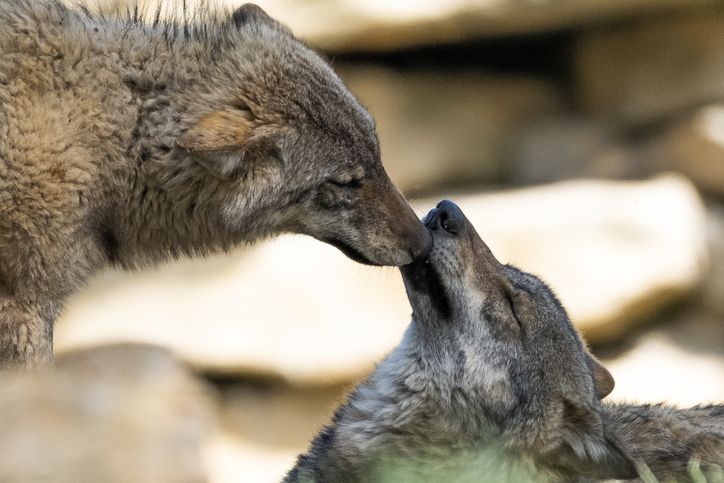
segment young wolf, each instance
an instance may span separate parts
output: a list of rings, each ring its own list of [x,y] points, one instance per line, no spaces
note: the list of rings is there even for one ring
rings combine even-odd
[[[209,253],[283,232],[303,233],[334,245],[359,262],[383,265],[403,265],[430,251],[431,238],[383,170],[373,120],[328,65],[255,5],[245,5],[227,17],[206,11],[185,22],[160,22],[157,16],[148,24],[136,13],[122,18],[69,9],[56,0],[0,0],[0,364],[43,365],[52,361],[52,325],[64,301],[95,272],[108,265],[131,268],[181,256]]]
[[[423,220],[433,235],[433,249],[428,259],[401,268],[414,317],[400,345],[379,365],[374,373],[351,393],[347,403],[337,410],[331,425],[323,429],[286,478],[286,482],[305,481],[569,481],[612,478],[635,479],[644,463],[662,480],[687,478],[687,462],[698,459],[704,472],[709,464],[724,464],[724,406],[709,406],[680,411],[660,406],[607,405],[599,401],[613,389],[613,379],[603,366],[588,352],[557,299],[541,280],[513,267],[500,264],[456,205],[445,200]]]

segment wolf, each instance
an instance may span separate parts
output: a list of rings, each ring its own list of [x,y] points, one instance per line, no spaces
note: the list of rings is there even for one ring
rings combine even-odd
[[[724,463],[724,405],[678,410],[669,407],[605,404],[600,401],[614,389],[614,378],[587,349],[557,298],[539,278],[497,260],[459,208],[453,202],[443,201],[423,220],[434,238],[430,257],[400,268],[412,310],[412,320],[399,346],[351,394],[286,477],[285,482],[388,481],[586,481],[604,479],[634,479],[648,470],[661,480],[686,480],[689,461],[695,461],[704,472]]]
[[[400,266],[428,253],[432,239],[383,169],[374,121],[325,61],[294,37],[290,31],[252,3],[226,14],[205,10],[162,22],[159,11],[146,18],[138,8],[121,17],[68,6],[54,0],[0,0],[0,364],[34,368],[52,363],[52,327],[65,300],[97,272],[107,266],[137,268],[184,256],[204,255],[285,232],[305,234],[336,246],[352,259],[366,264]]]

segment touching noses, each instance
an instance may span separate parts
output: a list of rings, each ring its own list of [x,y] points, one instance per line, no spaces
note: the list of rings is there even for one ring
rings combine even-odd
[[[432,248],[432,238],[427,230],[422,227],[422,232],[417,242],[410,247],[409,251],[413,261],[419,260],[427,256],[431,252]]]
[[[431,210],[423,221],[426,227],[431,230],[441,230],[454,234],[461,234],[465,229],[465,218],[461,209],[454,203],[448,200],[444,200],[439,202],[435,209]]]

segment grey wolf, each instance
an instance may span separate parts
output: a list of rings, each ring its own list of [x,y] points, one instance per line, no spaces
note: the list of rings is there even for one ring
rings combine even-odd
[[[678,410],[666,407],[604,404],[600,401],[613,390],[614,378],[587,349],[557,298],[539,278],[497,260],[456,204],[443,201],[423,220],[433,236],[433,248],[428,258],[400,268],[413,312],[412,320],[401,343],[351,395],[336,412],[330,425],[323,429],[287,476],[286,482],[387,481],[580,481],[636,478],[647,470],[662,480],[687,480],[689,462],[696,461],[704,472],[724,463],[724,405]]]
[[[431,238],[383,169],[373,119],[352,95],[328,64],[257,7],[248,4],[227,15],[203,10],[181,21],[160,21],[158,13],[146,19],[136,9],[121,17],[66,6],[55,0],[0,0],[0,365],[43,366],[52,362],[52,327],[65,300],[98,271],[110,265],[131,269],[185,256],[204,255],[285,232],[305,234],[334,245],[356,261],[380,265],[403,265],[428,252]]]

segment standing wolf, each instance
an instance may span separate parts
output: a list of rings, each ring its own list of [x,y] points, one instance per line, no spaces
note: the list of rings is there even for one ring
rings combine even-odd
[[[0,363],[34,367],[52,361],[52,325],[64,301],[96,271],[111,264],[128,269],[182,256],[209,253],[283,232],[307,234],[334,245],[356,261],[382,265],[403,265],[430,251],[431,238],[387,176],[382,165],[373,121],[327,64],[256,6],[244,5],[227,18],[206,11],[183,23],[153,21],[148,25],[135,14],[122,19],[69,9],[54,0],[0,0]]]
[[[286,478],[287,482],[513,481],[570,481],[635,478],[644,462],[661,481],[687,481],[689,461],[700,463],[700,472],[717,471],[716,465],[724,465],[724,405],[677,410],[660,406],[607,405],[600,402],[613,388],[613,378],[586,349],[557,299],[539,278],[498,262],[456,205],[444,201],[425,219],[435,241],[428,260],[415,262],[401,269],[414,316],[401,344],[378,367],[374,374],[352,392],[347,403],[337,410],[331,425],[322,431]]]

